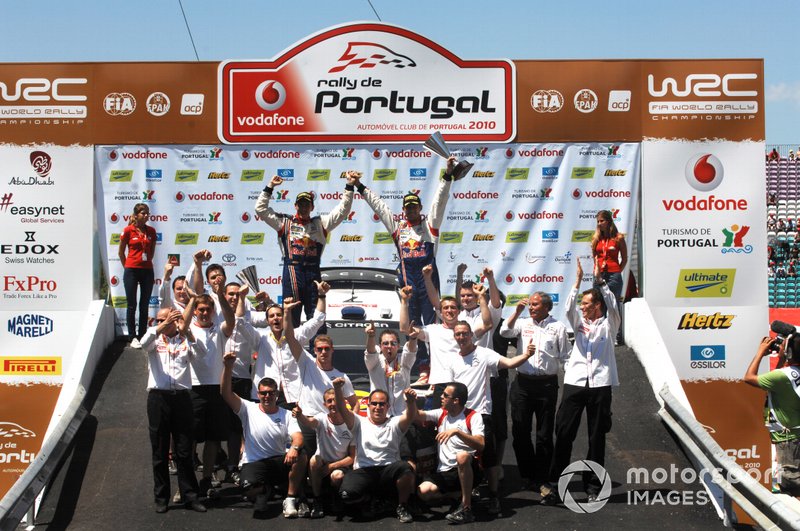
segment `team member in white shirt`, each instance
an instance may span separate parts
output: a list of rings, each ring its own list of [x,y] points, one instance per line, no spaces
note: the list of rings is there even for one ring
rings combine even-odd
[[[476,453],[484,450],[484,427],[481,415],[465,406],[468,399],[468,388],[461,382],[452,382],[447,385],[442,393],[442,408],[420,412],[421,418],[437,425],[438,463],[436,472],[424,478],[417,491],[420,498],[426,502],[434,501],[449,493],[460,493],[461,503],[456,510],[446,515],[447,520],[455,524],[468,523],[475,520],[471,508],[472,491],[477,464]]]
[[[399,337],[397,332],[393,330],[382,330],[379,335],[378,345],[376,345],[374,324],[370,323],[365,329],[367,341],[364,358],[370,381],[370,392],[379,389],[388,391],[390,404],[388,415],[393,416],[401,415],[405,409],[404,391],[411,385],[411,371],[416,359],[418,329],[412,326],[412,330],[408,335],[408,339],[399,355]]]
[[[230,352],[224,356],[224,369],[220,382],[221,396],[241,420],[244,431],[244,448],[241,476],[242,484],[250,497],[255,496],[254,512],[257,516],[265,510],[268,497],[264,490],[276,484],[283,484],[288,477],[287,497],[283,500],[283,515],[287,518],[298,517],[297,500],[307,468],[307,455],[302,451],[303,439],[298,424],[291,412],[277,406],[278,387],[276,382],[269,378],[262,379],[257,386],[259,402],[255,403],[243,399],[233,392],[231,382],[232,368],[236,360],[236,353]]]
[[[328,412],[323,396],[325,390],[332,387],[332,381],[341,376],[346,382],[344,392],[351,408],[355,408],[357,401],[352,383],[347,375],[333,367],[334,346],[332,339],[326,335],[319,335],[314,338],[313,343],[316,358],[304,349],[295,336],[292,322],[293,314],[292,309],[300,305],[302,301],[295,301],[290,298],[285,298],[283,307],[285,339],[300,371],[301,390],[298,403],[306,414],[311,416]],[[316,452],[316,433],[312,430],[305,428],[303,432],[306,451],[312,455]],[[323,289],[327,292],[327,283],[322,281]]]
[[[553,305],[550,295],[543,292],[536,292],[519,301],[514,312],[500,327],[500,335],[508,338],[519,337],[518,348],[520,352],[531,349],[534,353],[528,361],[517,368],[517,376],[511,385],[510,396],[512,423],[513,446],[520,474],[526,486],[541,485],[548,481],[553,452],[553,434],[558,394],[558,371],[568,358],[571,347],[566,326],[549,315]],[[536,445],[532,444],[531,433],[533,428],[532,419],[536,418]],[[530,317],[520,317],[526,307]]]
[[[493,432],[493,423],[491,418],[492,404],[490,389],[490,377],[500,369],[509,369],[518,367],[532,356],[533,352],[528,350],[512,358],[508,358],[501,356],[493,350],[475,345],[474,338],[470,325],[464,321],[458,321],[453,330],[454,338],[459,347],[458,356],[451,363],[448,370],[449,381],[456,381],[465,384],[468,389],[467,407],[475,410],[483,416],[485,444],[482,460],[482,464],[487,473],[489,492],[489,514],[497,514],[501,512],[500,502],[497,496],[499,480],[499,461],[495,448]]]
[[[400,458],[400,444],[404,434],[417,415],[416,392],[410,388],[405,391],[406,409],[401,416],[388,418],[387,414],[388,408],[388,396],[385,390],[376,390],[370,393],[368,403],[368,416],[364,418],[356,415],[346,407],[345,397],[342,391],[346,384],[344,378],[338,378],[333,381],[337,408],[341,413],[348,428],[353,433],[356,451],[356,457],[353,471],[345,476],[340,489],[341,499],[348,504],[362,503],[366,496],[379,490],[396,489],[398,500],[396,515],[402,524],[414,521],[408,510],[407,502],[414,490],[415,475],[410,465]]]
[[[192,388],[191,392],[194,414],[194,443],[204,442],[203,455],[203,476],[200,482],[200,495],[213,494],[210,490],[216,485],[213,475],[221,440],[227,440],[229,427],[229,418],[227,409],[220,395],[219,382],[223,364],[222,360],[225,344],[235,325],[234,313],[224,295],[222,284],[216,284],[217,296],[224,320],[221,324],[217,324],[214,299],[206,294],[197,295],[187,287],[190,297],[187,307],[194,313],[195,320],[190,326],[191,333],[207,352],[206,356],[193,358],[191,364]]]
[[[188,326],[191,316],[190,310],[184,316],[176,309],[162,308],[157,312],[157,326],[149,328],[141,340],[141,346],[148,358],[148,385],[147,411],[152,454],[154,485],[155,509],[159,514],[167,511],[170,488],[168,461],[171,436],[175,442],[174,461],[177,467],[178,484],[182,499],[186,502],[188,508],[202,512],[207,509],[198,501],[198,485],[192,462],[192,404],[190,395],[191,381],[189,365],[193,356],[201,357],[206,354],[201,344],[197,346]]]
[[[292,411],[300,425],[314,430],[317,437],[317,450],[310,460],[310,476],[314,497],[314,502],[310,518],[321,518],[325,515],[322,501],[323,495],[323,482],[328,477],[330,486],[334,493],[338,493],[339,488],[346,473],[352,470],[355,456],[355,449],[352,435],[336,405],[334,389],[330,388],[323,393],[324,403],[328,409],[328,414],[320,413],[312,417],[304,415],[299,405]]]
[[[577,259],[577,279],[566,300],[566,314],[573,328],[575,336],[574,344],[565,368],[564,385],[561,402],[556,416],[554,456],[550,471],[550,483],[555,483],[564,469],[570,462],[573,442],[577,434],[582,414],[586,409],[589,446],[586,458],[604,466],[606,433],[611,429],[612,387],[619,385],[615,356],[615,340],[621,321],[616,298],[602,279],[598,263],[594,268],[595,287],[581,294],[580,310],[575,307],[584,270]],[[595,501],[600,490],[600,480],[593,473],[583,473],[584,488],[590,501]],[[551,504],[558,501],[556,491],[552,490],[543,498],[543,503]]]

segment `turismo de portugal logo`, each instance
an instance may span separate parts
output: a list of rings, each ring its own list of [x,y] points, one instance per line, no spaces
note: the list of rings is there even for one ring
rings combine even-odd
[[[563,470],[558,482],[558,493],[565,506],[574,512],[580,514],[597,512],[605,506],[609,499],[612,489],[612,483],[609,475],[602,465],[590,460],[580,460],[572,463]],[[598,477],[602,484],[596,500],[579,503],[575,501],[568,489],[569,484],[575,473],[592,472]]]

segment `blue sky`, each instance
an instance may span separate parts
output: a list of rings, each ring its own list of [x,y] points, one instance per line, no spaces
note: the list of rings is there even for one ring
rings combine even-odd
[[[640,1],[590,2],[585,0],[540,2],[534,0],[488,1],[371,0],[382,21],[402,26],[432,39],[463,58],[555,59],[638,58],[764,58],[765,66],[767,143],[800,145],[800,49],[795,38],[800,30],[800,1],[780,0],[762,3],[740,0],[720,0],[652,2]],[[195,53],[177,0],[102,1],[98,0],[32,0],[25,2],[5,0],[0,25],[0,62],[196,61]],[[270,58],[304,37],[327,27],[351,21],[379,20],[367,0],[277,2],[242,0],[219,1],[183,0],[183,5],[200,61]]]

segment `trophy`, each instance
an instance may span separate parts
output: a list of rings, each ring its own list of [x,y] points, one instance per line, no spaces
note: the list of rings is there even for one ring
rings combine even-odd
[[[259,283],[255,265],[251,265],[236,273],[236,277],[244,284],[248,286],[251,293],[254,294],[258,293],[259,289]]]
[[[445,142],[441,133],[437,131],[430,136],[424,143],[424,147],[430,151],[446,159],[450,157],[451,153]],[[452,174],[454,182],[466,176],[469,170],[475,165],[465,160],[463,160],[456,163],[455,167]]]

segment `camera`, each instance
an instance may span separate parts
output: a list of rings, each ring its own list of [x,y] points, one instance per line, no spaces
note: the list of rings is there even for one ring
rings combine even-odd
[[[770,353],[778,353],[782,344],[788,337],[790,339],[784,352],[784,356],[786,360],[791,360],[795,351],[800,352],[800,335],[796,334],[797,330],[796,327],[783,321],[776,320],[771,323],[770,328],[777,335],[771,344],[769,350]]]

